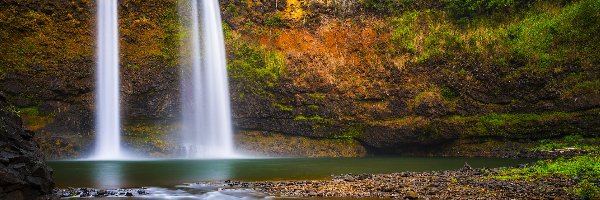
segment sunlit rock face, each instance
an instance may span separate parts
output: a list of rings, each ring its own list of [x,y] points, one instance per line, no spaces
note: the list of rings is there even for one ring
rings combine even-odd
[[[33,139],[33,133],[23,129],[21,120],[18,115],[14,112],[14,107],[8,104],[3,94],[0,94],[0,199],[4,199],[19,200],[45,198],[51,193],[54,186],[52,178],[52,171],[45,163],[37,144]]]
[[[600,128],[600,73],[598,69],[600,41],[598,26],[591,26],[594,16],[583,13],[600,13],[594,0],[575,1],[567,3],[556,1],[528,1],[513,9],[487,10],[471,18],[491,21],[486,23],[464,21],[459,6],[447,8],[438,1],[419,0],[402,6],[404,1],[272,1],[268,0],[236,1],[222,0],[221,6],[234,132],[255,131],[322,139],[350,139],[369,149],[392,151],[406,146],[421,152],[425,147],[461,144],[460,138],[493,138],[516,141],[537,140],[575,133],[596,136]],[[29,111],[20,113],[27,128],[33,130],[48,158],[70,158],[82,155],[93,146],[94,74],[94,1],[11,1],[0,2],[0,20],[15,22],[0,29],[0,39],[12,42],[0,44],[0,68],[7,67],[0,79],[0,88],[17,107]],[[190,44],[181,40],[177,3],[186,1],[164,0],[144,1],[124,0],[119,2],[122,65],[121,80],[124,143],[147,155],[165,155],[178,148],[179,138],[168,138],[179,135],[181,125],[177,123],[181,115],[180,62],[180,46]]]

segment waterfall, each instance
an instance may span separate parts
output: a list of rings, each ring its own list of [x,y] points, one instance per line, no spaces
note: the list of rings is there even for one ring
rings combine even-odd
[[[190,0],[190,9],[185,9],[189,12],[189,26],[190,30],[188,68],[184,67],[182,78],[183,121],[182,138],[183,152],[187,158],[225,158],[234,156],[233,135],[231,120],[231,114],[224,44],[224,39],[218,0]]]
[[[118,21],[117,10],[118,5],[117,0],[97,0],[97,16],[96,77],[96,87],[95,100],[96,106],[95,127],[96,135],[95,154],[94,159],[118,159],[122,157],[120,138],[120,122],[119,85],[119,68]]]

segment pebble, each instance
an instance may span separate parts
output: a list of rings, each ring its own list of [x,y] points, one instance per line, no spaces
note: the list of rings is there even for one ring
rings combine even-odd
[[[334,176],[329,180],[297,181],[277,181],[255,182],[250,183],[253,189],[273,196],[290,197],[313,197],[318,196],[352,198],[392,198],[415,199],[535,199],[552,199],[556,198],[569,199],[574,198],[564,188],[572,187],[574,180],[562,177],[546,177],[532,182],[499,180],[488,178],[498,170],[490,169],[477,169],[465,164],[465,168],[453,171],[409,172],[386,174],[368,174],[354,175],[346,174],[338,176]]]

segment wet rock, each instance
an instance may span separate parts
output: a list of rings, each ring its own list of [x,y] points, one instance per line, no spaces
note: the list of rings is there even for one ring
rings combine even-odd
[[[418,194],[416,192],[412,191],[408,191],[404,197],[406,199],[418,199]]]
[[[465,163],[462,169],[460,170],[464,172],[468,171],[472,171],[473,169],[469,164],[465,162]]]
[[[346,175],[335,176],[330,180],[296,181],[274,181],[249,183],[254,190],[277,196],[288,197],[314,197],[319,196],[353,198],[368,198],[436,199],[548,199],[550,195],[556,198],[569,199],[573,198],[563,188],[572,186],[576,181],[560,177],[549,177],[533,182],[495,180],[486,176],[496,174],[498,169],[479,169],[464,167],[463,169],[454,171],[409,172],[386,174],[363,174],[356,176],[346,174]]]
[[[54,184],[52,178],[52,170],[46,166],[45,162],[36,142],[33,139],[33,133],[25,130],[23,128],[21,119],[12,111],[3,94],[0,94],[0,141],[6,141],[0,143],[0,179],[0,199],[15,199],[13,200],[28,199],[49,198],[53,192]]]
[[[139,189],[138,191],[137,189],[137,193],[140,195],[145,195],[146,193],[147,192],[143,189]]]
[[[107,191],[105,190],[99,190],[96,194],[96,196],[106,196],[107,195]]]

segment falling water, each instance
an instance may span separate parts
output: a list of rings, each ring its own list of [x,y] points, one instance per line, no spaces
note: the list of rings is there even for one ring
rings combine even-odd
[[[96,149],[94,159],[118,159],[122,157],[120,142],[120,116],[119,93],[119,72],[118,31],[117,0],[97,0],[97,55],[96,78]]]
[[[182,144],[186,155],[190,158],[224,158],[233,156],[233,137],[231,123],[231,114],[224,45],[224,40],[218,0],[191,0],[189,12],[191,33],[190,38],[190,61],[191,68],[184,70],[184,75],[182,80],[183,116]]]

